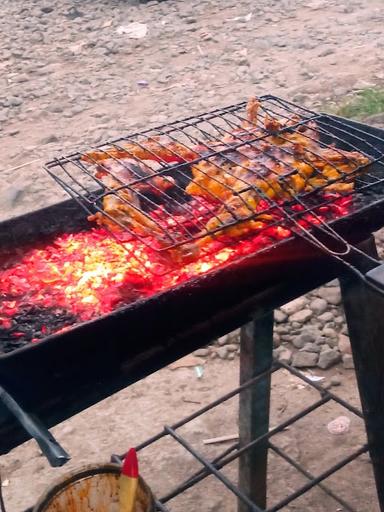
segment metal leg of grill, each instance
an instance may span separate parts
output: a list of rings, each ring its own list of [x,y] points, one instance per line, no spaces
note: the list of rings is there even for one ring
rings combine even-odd
[[[371,290],[358,279],[346,277],[341,280],[342,294],[351,343],[357,379],[368,439],[369,449],[373,467],[381,512],[384,512],[384,298],[375,292]],[[371,255],[376,255],[376,250],[373,238],[365,244],[364,250]]]
[[[242,384],[256,375],[269,369],[272,364],[273,336],[273,311],[262,318],[255,319],[241,328],[240,347],[240,383]],[[269,422],[271,375],[268,374],[259,381],[257,385],[241,392],[239,403],[239,437],[240,447],[269,432]],[[266,440],[243,454],[239,460],[239,489],[262,509],[266,509],[267,489],[267,472],[268,440]],[[239,500],[238,505],[238,512],[248,512],[248,506]]]

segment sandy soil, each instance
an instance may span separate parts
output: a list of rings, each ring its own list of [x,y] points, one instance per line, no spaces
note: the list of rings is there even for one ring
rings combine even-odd
[[[37,0],[3,0],[0,24],[0,130],[2,152],[0,202],[0,218],[13,216],[55,201],[63,195],[42,171],[42,163],[53,156],[172,119],[240,101],[253,94],[272,93],[315,107],[360,88],[383,83],[384,43],[382,33],[384,6],[382,0],[350,0],[344,3],[334,0],[284,0],[238,1],[200,0],[193,3],[177,0],[140,2],[111,0],[53,0],[48,3]],[[163,370],[95,406],[54,429],[54,433],[72,456],[72,461],[63,469],[51,470],[32,441],[0,459],[7,510],[17,512],[31,505],[55,477],[84,463],[108,461],[112,452],[121,452],[160,430],[165,423],[170,424],[238,384],[238,361],[206,361],[204,377],[199,381],[193,369]],[[334,438],[326,429],[327,422],[344,413],[338,406],[328,405],[277,436],[276,442],[285,447],[291,455],[316,474],[364,441],[364,431],[360,421],[352,417],[350,432]],[[195,465],[188,454],[168,440],[141,454],[142,472],[157,495],[161,496],[194,469]],[[330,480],[329,485],[334,488],[360,512],[377,512],[377,508],[369,458],[364,456]],[[203,439],[237,432],[237,403],[234,401],[186,426],[183,431],[198,450],[214,456],[219,448],[203,446]],[[208,480],[172,503],[172,511],[234,511],[234,500],[219,483]],[[296,383],[282,372],[273,379],[272,426],[317,397],[313,391]],[[271,456],[270,494],[272,503],[299,486],[304,481]],[[288,507],[293,512],[335,512],[343,509],[318,489]],[[336,372],[342,381],[336,392],[354,403],[358,401],[353,372],[336,368],[324,374],[328,379]],[[148,24],[148,35],[136,41],[117,33],[117,28],[135,21]],[[235,465],[224,472],[236,481],[236,469]]]

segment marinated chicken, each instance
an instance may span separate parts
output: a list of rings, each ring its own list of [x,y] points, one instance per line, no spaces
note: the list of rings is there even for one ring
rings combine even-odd
[[[297,132],[268,136],[263,139],[241,147],[234,153],[229,153],[224,157],[215,156],[200,162],[192,167],[193,178],[186,190],[190,195],[213,199],[221,204],[216,214],[206,225],[207,231],[222,229],[231,224],[238,224],[231,229],[230,234],[236,236],[253,229],[251,224],[237,222],[254,217],[262,200],[271,206],[280,200],[289,200],[301,192],[320,190],[344,193],[353,190],[353,178],[347,178],[361,167],[369,164],[369,159],[357,152],[349,152],[336,149],[322,147],[312,134],[311,138]],[[262,219],[258,214],[256,221]]]
[[[163,231],[155,221],[147,214],[142,211],[140,199],[147,194],[160,195],[174,186],[174,178],[158,174],[159,166],[156,162],[143,160],[142,162],[127,158],[116,160],[110,158],[98,164],[93,175],[106,191],[102,199],[103,213],[99,212],[87,218],[91,221],[95,221],[99,224],[107,227],[113,231],[117,231],[125,227],[132,227],[139,235],[161,234]]]
[[[84,161],[95,164],[106,160],[113,159],[118,160],[124,158],[133,158],[141,160],[151,160],[164,163],[177,162],[187,162],[199,157],[198,149],[192,150],[183,144],[175,142],[162,141],[161,137],[154,137],[149,140],[142,143],[127,143],[117,146],[113,146],[105,150],[96,150],[88,152],[83,157]]]
[[[142,209],[143,198],[149,194],[160,196],[175,186],[175,179],[165,173],[172,164],[190,163],[192,178],[184,190],[190,197],[210,202],[214,208],[214,213],[197,235],[202,237],[204,244],[211,235],[228,234],[236,237],[259,228],[261,224],[272,220],[271,214],[263,211],[262,205],[269,207],[291,199],[298,194],[315,190],[342,193],[353,191],[353,178],[370,160],[357,151],[347,151],[324,145],[319,138],[319,131],[314,121],[303,122],[297,115],[280,120],[260,112],[261,106],[257,99],[250,99],[246,110],[247,116],[239,127],[225,134],[218,140],[210,141],[190,148],[179,142],[170,142],[159,137],[140,143],[130,143],[87,153],[82,160],[95,165],[95,176],[106,189],[107,194],[103,198],[103,209],[107,216],[100,212],[89,218],[113,229],[119,229],[114,220],[121,226],[129,226],[141,234],[153,235],[166,245],[163,228],[151,218],[151,213]]]

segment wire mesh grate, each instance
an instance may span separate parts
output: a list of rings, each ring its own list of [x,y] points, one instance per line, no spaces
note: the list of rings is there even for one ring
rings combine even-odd
[[[317,486],[348,512],[357,512],[356,508],[348,502],[324,482],[328,478],[368,451],[368,446],[364,443],[352,449],[349,453],[332,465],[321,470],[318,475],[314,475],[284,449],[273,441],[273,437],[291,427],[301,420],[315,411],[319,411],[325,404],[334,403],[353,414],[358,418],[363,419],[361,411],[329,390],[324,389],[320,384],[312,380],[299,371],[283,363],[275,361],[271,369],[258,374],[254,377],[237,388],[185,418],[170,426],[166,425],[163,430],[137,447],[137,451],[145,450],[166,437],[185,449],[202,467],[156,501],[157,511],[172,512],[173,508],[171,501],[187,492],[206,478],[213,477],[223,485],[252,512],[276,512],[284,509],[290,504]],[[179,432],[182,427],[235,397],[243,391],[258,385],[259,381],[267,376],[281,370],[285,370],[319,392],[319,398],[310,405],[301,409],[284,421],[270,429],[267,433],[245,444],[238,442],[233,443],[221,453],[213,458],[206,457],[198,450]],[[268,450],[287,463],[306,479],[305,483],[283,498],[263,509],[260,508],[246,496],[239,486],[228,479],[222,470],[229,464],[263,443],[267,443]],[[119,463],[123,460],[124,455],[113,455],[111,461]]]
[[[118,139],[84,152],[56,159],[46,165],[45,170],[87,211],[90,219],[111,232],[135,256],[135,249],[128,243],[134,239],[151,251],[155,251],[174,264],[194,260],[238,244],[239,240],[250,239],[255,253],[279,240],[298,234],[329,253],[342,257],[350,252],[350,245],[329,225],[336,219],[347,215],[361,205],[361,197],[377,193],[376,201],[382,196],[384,177],[384,140],[359,128],[352,129],[342,120],[317,113],[272,96],[265,96],[245,103],[228,107]],[[166,265],[160,271],[167,272]]]

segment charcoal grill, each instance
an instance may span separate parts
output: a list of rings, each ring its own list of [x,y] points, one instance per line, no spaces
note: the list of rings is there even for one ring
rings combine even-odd
[[[168,258],[173,254],[184,263],[190,251],[198,250],[200,260],[209,252],[239,244],[239,238],[231,235],[236,227],[244,229],[256,220],[260,226],[252,228],[260,238],[264,236],[279,239],[272,227],[285,227],[336,257],[353,257],[355,249],[332,228],[327,218],[336,215],[331,206],[341,205],[333,194],[326,193],[333,187],[348,188],[341,196],[349,196],[348,185],[353,179],[355,185],[352,209],[357,210],[366,205],[367,196],[373,188],[380,198],[379,186],[383,178],[382,143],[380,135],[354,123],[354,131],[344,120],[313,112],[271,95],[258,99],[258,115],[249,123],[245,113],[245,104],[236,105],[110,142],[87,152],[57,159],[47,164],[46,170],[85,210],[111,229],[114,236],[124,243],[128,236],[145,244],[148,251],[165,252]],[[342,165],[335,163],[329,152],[333,147],[334,157],[341,156],[343,151],[355,152],[340,162],[353,164],[353,172],[345,172]],[[148,267],[148,273],[171,272],[167,264]],[[113,215],[107,204],[125,208],[129,215]],[[123,244],[130,258],[136,258],[137,244]],[[269,244],[264,241],[251,248],[252,253],[267,249]],[[356,159],[356,151],[368,159],[369,169]],[[258,196],[259,204],[255,207],[250,206],[249,194]],[[302,143],[308,145],[308,153],[297,152],[296,146]],[[306,181],[308,186],[300,190],[294,186],[297,180]],[[320,164],[330,172],[326,178],[317,168]],[[293,167],[294,159],[307,167]],[[194,194],[189,185],[193,176]],[[271,143],[274,135],[280,141]]]
[[[273,222],[261,227],[257,235],[264,242],[228,259],[174,281],[147,294],[139,295],[107,313],[69,325],[64,325],[65,329],[46,336],[40,331],[38,343],[27,342],[0,357],[1,384],[24,410],[37,415],[46,426],[50,427],[210,341],[246,323],[256,315],[260,316],[339,275],[351,283],[345,293],[350,312],[356,308],[355,296],[364,297],[367,285],[380,292],[383,273],[376,256],[367,254],[362,243],[371,233],[384,225],[384,179],[383,170],[384,138],[381,130],[324,114],[317,114],[271,96],[261,98],[264,111],[271,117],[299,115],[300,121],[281,130],[280,136],[300,130],[315,121],[321,134],[321,147],[334,143],[341,150],[356,150],[369,158],[369,166],[357,166],[352,174],[342,175],[318,189],[291,195],[284,201],[265,200],[264,213],[272,213]],[[0,224],[0,239],[7,258],[22,246],[51,245],[54,238],[63,234],[88,232],[91,227],[83,212],[105,216],[102,200],[127,188],[137,194],[137,184],[146,182],[149,190],[154,176],[140,176],[133,182],[109,190],[101,180],[95,180],[82,152],[48,162],[46,169],[73,198],[67,201]],[[95,149],[103,154],[113,149],[120,152],[127,142],[145,147],[142,141],[160,134],[174,141],[180,136],[183,145],[196,151],[197,135],[204,150],[190,161],[160,162],[156,175],[173,177],[176,190],[163,193],[171,209],[162,210],[164,218],[173,217],[180,209],[181,198],[185,199],[185,184],[190,175],[190,164],[219,159],[228,160],[235,149],[257,144],[272,132],[243,140],[244,135],[228,148],[207,147],[207,140],[219,139],[226,133],[243,127],[245,103],[108,143]],[[119,230],[112,229],[112,234],[127,253],[127,261],[141,261],[128,244],[142,243],[148,253],[160,254],[161,265],[150,268],[150,280],[178,274],[190,261],[175,261],[172,251],[210,236],[215,241],[215,248],[204,246],[200,258],[212,262],[212,256],[224,248],[236,248],[241,243],[238,237],[221,239],[222,225],[209,232],[201,219],[192,218],[189,204],[184,207],[193,221],[189,231],[176,226],[164,244],[125,225]],[[358,370],[362,395],[367,405],[378,402],[382,387],[381,350],[376,341],[381,325],[380,316],[375,316],[376,325],[370,343],[371,353],[377,356],[374,367],[361,350],[359,357],[363,363]],[[18,424],[6,407],[0,409],[0,450],[3,454],[31,436]],[[347,183],[353,177],[355,190],[333,197],[322,195],[326,187],[334,182]],[[147,190],[140,202],[140,213],[152,217],[155,199]],[[364,333],[361,326],[371,317],[369,312],[362,313],[360,325],[355,325],[354,313],[349,319],[351,333],[360,340]],[[348,208],[339,215],[331,215],[333,204],[350,196]],[[243,218],[232,218],[229,225],[235,226],[258,218],[254,211]],[[382,419],[374,417],[367,415],[368,429],[375,432]],[[281,238],[271,235],[271,228],[283,228],[286,235]],[[368,299],[375,312],[379,296]],[[357,290],[350,298],[349,289]]]

